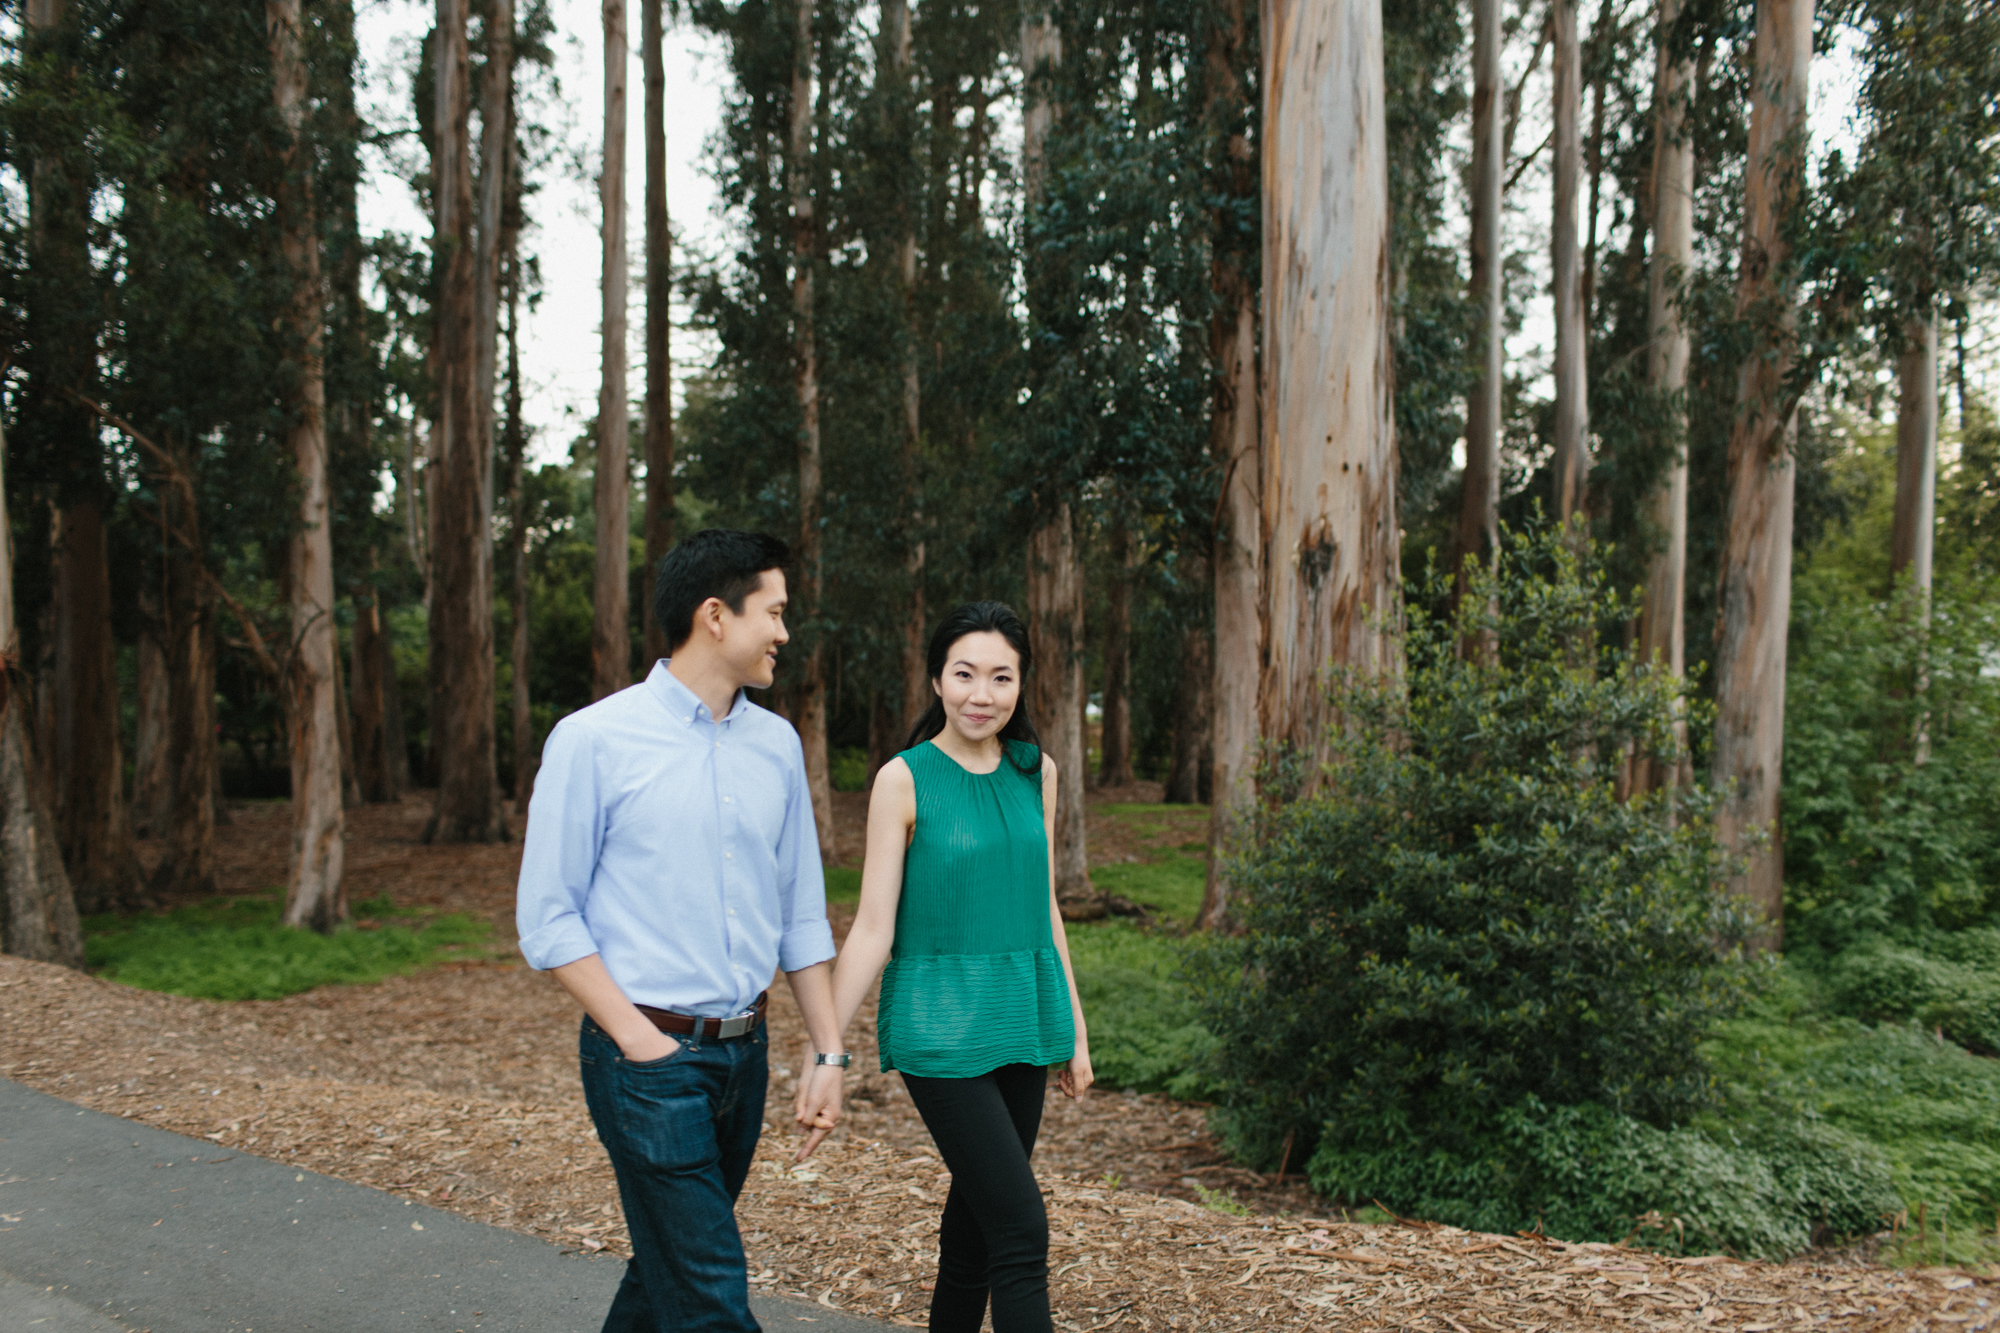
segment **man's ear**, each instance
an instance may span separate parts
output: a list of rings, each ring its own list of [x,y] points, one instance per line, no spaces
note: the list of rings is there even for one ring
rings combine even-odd
[[[724,636],[722,621],[723,604],[720,598],[712,597],[705,600],[698,609],[695,618],[696,624],[707,631],[716,642],[720,642]]]

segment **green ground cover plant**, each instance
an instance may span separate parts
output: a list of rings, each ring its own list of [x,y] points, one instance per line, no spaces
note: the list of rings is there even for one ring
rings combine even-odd
[[[461,913],[418,914],[399,909],[384,896],[354,903],[354,923],[326,936],[281,925],[282,891],[275,888],[259,894],[213,898],[164,913],[92,917],[85,921],[87,964],[94,973],[129,986],[214,1000],[276,999],[327,984],[365,984],[418,970],[447,957],[479,956],[491,946],[489,924]]]
[[[1079,993],[1089,1027],[1092,1061],[1096,1077],[1108,1087],[1167,1093],[1186,1100],[1205,1100],[1213,1093],[1211,1049],[1213,1045],[1180,973],[1182,949],[1179,938],[1116,918],[1094,923],[1071,923],[1067,932]]]
[[[1191,922],[1199,909],[1207,873],[1207,858],[1173,850],[1148,861],[1117,863],[1092,868],[1089,875],[1096,888],[1138,904],[1170,921]]]

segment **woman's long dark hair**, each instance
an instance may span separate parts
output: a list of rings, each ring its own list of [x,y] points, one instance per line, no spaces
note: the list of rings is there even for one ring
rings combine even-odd
[[[1040,773],[1041,749],[1038,735],[1027,711],[1025,682],[1033,661],[1026,625],[1010,607],[998,601],[982,601],[961,605],[943,618],[930,640],[926,662],[927,676],[934,684],[940,680],[951,648],[966,635],[989,632],[1001,635],[1017,653],[1023,689],[1012,714],[999,733],[1005,755],[1023,773]],[[935,697],[910,731],[904,748],[912,748],[941,734],[947,725],[940,697]],[[1017,741],[1033,747],[1033,759],[1024,765],[1005,741]]]

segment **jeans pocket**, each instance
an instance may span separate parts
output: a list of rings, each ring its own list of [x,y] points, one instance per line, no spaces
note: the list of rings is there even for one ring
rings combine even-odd
[[[633,1061],[620,1055],[617,1062],[624,1068],[641,1073],[664,1068],[688,1053],[691,1048],[691,1043],[675,1037],[676,1045],[675,1050],[664,1056],[648,1061]]]

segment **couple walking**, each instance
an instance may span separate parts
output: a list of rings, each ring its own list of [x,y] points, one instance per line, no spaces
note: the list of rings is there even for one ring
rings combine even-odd
[[[588,1108],[615,1170],[634,1253],[604,1325],[605,1333],[736,1333],[759,1328],[748,1307],[745,1259],[733,1211],[762,1130],[767,1081],[766,983],[784,971],[815,1050],[801,1074],[794,1110],[808,1156],[840,1118],[847,1028],[879,974],[877,1030],[883,1070],[899,1071],[953,1178],[944,1210],[930,1328],[977,1333],[991,1297],[995,1333],[1049,1330],[1046,1210],[1030,1164],[1050,1066],[1068,1095],[1081,1098],[1092,1079],[1083,1019],[1049,875],[1056,783],[1067,780],[1042,753],[1020,697],[1031,654],[1022,621],[1000,603],[972,603],[949,614],[930,640],[927,667],[936,695],[903,752],[879,771],[870,800],[861,905],[836,966],[801,745],[793,727],[743,694],[770,685],[785,629],[787,547],[766,535],[715,529],[693,536],[666,555],[656,574],[656,616],[672,647],[643,682],[564,718],[550,734],[531,806],[518,893],[520,947],[532,967],[551,971],[583,1008],[579,1058]]]

